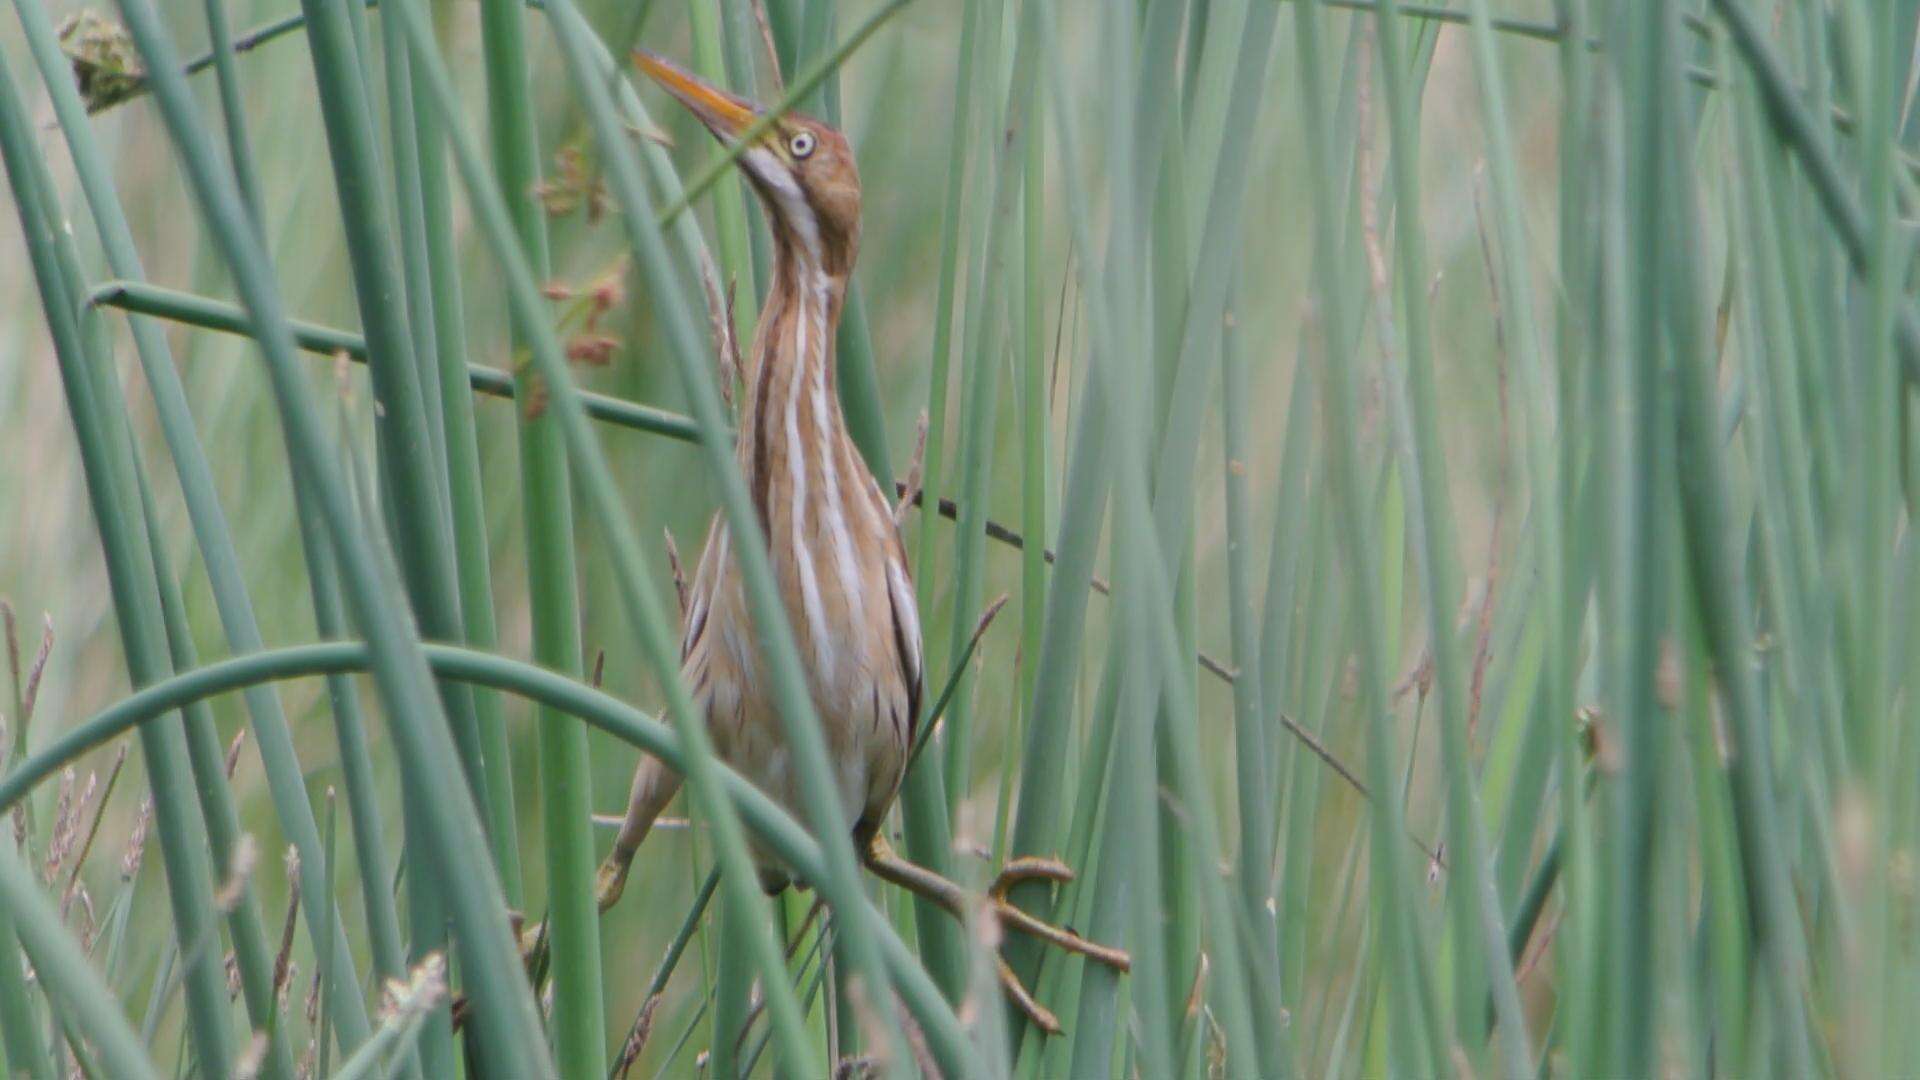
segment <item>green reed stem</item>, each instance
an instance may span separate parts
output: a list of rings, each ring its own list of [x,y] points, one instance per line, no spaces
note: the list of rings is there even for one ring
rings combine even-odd
[[[1348,555],[1344,560],[1358,626],[1361,706],[1367,717],[1369,787],[1382,794],[1371,816],[1372,907],[1383,954],[1394,967],[1387,977],[1391,1006],[1388,1027],[1394,1069],[1414,1072],[1446,1070],[1445,1047],[1432,1044],[1426,1033],[1436,1027],[1431,987],[1416,960],[1415,922],[1404,863],[1394,854],[1403,819],[1399,802],[1385,794],[1394,790],[1395,755],[1379,580],[1373,574],[1376,547],[1362,509],[1354,442],[1354,360],[1332,348],[1356,308],[1340,266],[1333,214],[1336,207],[1332,134],[1327,123],[1329,106],[1321,57],[1326,55],[1318,1],[1310,0],[1295,7],[1300,70],[1308,125],[1309,171],[1315,208],[1315,262],[1319,272],[1318,297],[1327,313],[1320,330],[1320,385],[1329,482]]]
[[[598,1076],[605,1073],[606,1017],[602,996],[598,914],[595,904],[590,760],[584,730],[543,716],[539,724],[541,789],[547,876],[548,931],[552,940],[555,1042],[560,1070],[568,1076]],[[572,496],[565,438],[555,417],[524,407],[516,411],[528,578],[535,659],[559,671],[578,675],[582,666]],[[495,174],[501,191],[512,193],[505,207],[533,275],[542,282],[552,275],[544,215],[534,195],[541,171],[525,51],[526,20],[519,0],[486,0],[481,6],[482,43],[487,75],[488,126]],[[539,313],[515,311],[512,336],[516,359],[516,386],[528,395],[542,378],[519,357],[535,335],[527,320],[551,318],[543,306]],[[453,104],[444,105],[448,116],[458,115]]]
[[[130,320],[134,344],[175,469],[222,625],[235,652],[261,649],[264,641],[244,581],[234,540],[218,499],[211,469],[197,434],[179,374],[161,328],[145,319]],[[138,289],[143,270],[130,225],[43,6],[38,0],[15,0],[15,7],[37,67],[48,90],[110,269]],[[315,877],[326,864],[290,729],[277,696],[263,689],[246,695],[246,705],[279,822]],[[366,1006],[354,987],[359,983],[343,927],[309,922],[318,953],[321,933],[331,934],[332,972],[342,980],[335,988],[337,1036],[343,1046],[355,1046],[367,1033]],[[314,887],[303,878],[303,904],[309,912],[325,910]],[[380,940],[383,920],[370,911],[369,920],[376,943]],[[237,173],[251,173],[251,163],[243,159],[234,162]]]
[[[135,281],[111,281],[96,287],[89,302],[241,336],[255,337],[242,307]],[[691,418],[626,400],[584,391],[580,394],[584,408],[593,418],[687,442],[697,442],[700,432]],[[293,320],[289,324],[298,348],[324,356],[345,355],[358,362],[366,361],[365,339],[349,331]],[[465,365],[461,376],[473,391],[510,400],[518,393],[512,376],[481,365]]]
[[[93,970],[89,958],[66,929],[54,904],[44,895],[12,845],[0,844],[0,906],[12,922],[42,984],[61,1003],[60,1016],[69,1016],[98,1051],[114,1075],[129,1080],[158,1080],[159,1074],[148,1059],[140,1040],[116,1006],[116,995]],[[25,1070],[26,1064],[16,1061],[11,1066]]]
[[[731,904],[749,914],[760,904],[742,836],[715,788],[707,735],[678,672],[678,651],[654,587],[641,569],[640,549],[595,436],[574,393],[571,376],[550,327],[540,326],[533,350],[592,506],[608,533],[624,603],[651,666],[665,686],[672,714],[685,720],[683,728],[695,749],[686,776],[697,804],[713,819]],[[862,902],[851,847],[843,831],[824,747],[763,547],[743,540],[736,545],[757,624],[766,638],[788,738],[807,782],[809,815],[824,835],[833,875],[818,885],[841,916],[841,933],[855,967],[876,991],[886,985]],[[565,2],[549,5],[549,13],[593,125],[611,185],[622,206],[621,220],[646,282],[657,295],[697,420],[709,433],[725,430],[712,370],[641,184],[639,165],[617,116],[607,86],[592,78],[586,28]],[[462,132],[452,140],[470,198],[476,202],[495,255],[509,279],[509,297],[525,325],[539,306],[537,286],[512,238],[506,210]],[[806,1054],[797,1007],[781,973],[785,962],[762,917],[754,941],[789,1069],[802,1069]],[[758,526],[728,445],[711,435],[700,443],[721,485],[735,534],[751,538]],[[402,4],[417,60],[431,72],[435,95],[449,108],[456,99],[422,20],[409,4]]]
[[[290,1080],[294,1075],[293,1061],[283,1024],[277,1023],[272,954],[262,922],[252,878],[231,880],[237,871],[236,856],[244,842],[237,804],[226,777],[224,752],[211,710],[202,702],[183,709],[187,756],[208,834],[215,870],[227,888],[239,886],[225,915],[247,1015],[255,1031],[264,1033],[269,1042],[260,1075]],[[173,670],[190,670],[199,665],[181,593],[165,551],[149,484],[136,470],[135,479],[156,579],[159,604]],[[322,927],[328,923],[323,911],[315,916]]]
[[[502,1067],[529,1077],[550,1073],[536,1015],[507,923],[502,897],[470,788],[462,780],[459,757],[441,713],[417,639],[392,600],[373,545],[354,528],[352,509],[299,371],[282,300],[264,254],[249,227],[233,187],[215,165],[205,131],[198,121],[171,42],[146,0],[122,0],[121,12],[151,75],[154,95],[188,172],[194,194],[239,287],[257,333],[261,334],[293,466],[312,485],[356,622],[371,643],[376,681],[393,714],[409,719],[390,728],[412,809],[432,842],[414,863],[443,882],[483,1041]]]
[[[120,700],[52,740],[0,780],[0,813],[9,809],[74,759],[191,702],[271,681],[374,670],[379,652],[363,642],[325,642],[274,649],[215,662],[157,683]],[[567,714],[664,761],[677,770],[688,771],[693,751],[682,734],[601,690],[531,664],[462,647],[427,643],[420,650],[436,675],[520,696]],[[944,1067],[964,1067],[958,1075],[971,1075],[979,1069],[957,1020],[911,953],[866,900],[862,900],[878,930],[883,956],[898,989]],[[749,781],[716,762],[717,790],[756,837],[807,881],[818,882],[831,871],[819,841]]]
[[[74,288],[75,259],[54,223],[59,217],[44,162],[38,157],[10,70],[0,61],[0,145],[55,348],[72,423],[79,443],[90,503],[103,548],[124,653],[136,685],[159,680],[170,672],[154,587],[154,570],[134,501],[133,471],[139,467],[129,444],[125,416],[108,413],[102,386],[111,369],[100,357],[104,344],[97,323],[82,330]],[[212,870],[203,842],[204,826],[189,786],[183,731],[177,722],[146,728],[143,739],[169,893],[179,941],[214,941],[218,932],[212,902]],[[187,955],[186,986],[193,1045],[200,1067],[224,1073],[231,1058],[224,980],[216,950],[201,949]]]
[[[498,640],[486,506],[467,359],[469,343],[445,154],[444,118],[420,84],[421,75],[410,68],[416,141],[419,146],[419,178],[424,214],[432,321],[437,352],[423,368],[423,383],[434,388],[428,400],[436,403],[450,504],[455,563],[465,643],[490,650]],[[512,749],[498,699],[490,693],[474,693],[474,705],[485,769],[489,837],[507,901],[517,907],[524,903],[524,882],[519,849]]]
[[[1498,1019],[1503,1072],[1516,1075],[1533,1069],[1532,1055],[1512,969],[1504,946],[1505,922],[1491,870],[1467,733],[1467,687],[1452,622],[1458,609],[1453,513],[1444,471],[1445,461],[1440,442],[1428,301],[1428,261],[1420,209],[1418,123],[1406,81],[1396,0],[1383,0],[1377,27],[1381,78],[1387,102],[1392,179],[1399,218],[1396,245],[1420,509],[1425,550],[1422,559],[1431,650],[1440,696],[1440,738],[1448,791],[1449,844],[1455,869],[1449,887],[1458,993],[1463,1021],[1484,980],[1492,985]],[[1481,958],[1467,959],[1476,943]]]

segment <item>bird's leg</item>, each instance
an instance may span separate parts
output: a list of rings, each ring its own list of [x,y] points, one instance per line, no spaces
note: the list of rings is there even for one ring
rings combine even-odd
[[[681,777],[658,759],[648,756],[638,765],[631,788],[628,807],[613,847],[596,872],[595,894],[598,911],[603,914],[615,904],[622,894],[631,865],[641,843],[680,785]],[[544,969],[548,944],[548,927],[545,919],[531,925],[523,924],[519,931],[519,947],[529,972],[538,976]]]
[[[599,867],[596,876],[596,901],[602,914],[617,902],[623,890],[629,870],[640,845],[681,784],[681,776],[657,758],[647,756],[637,767],[630,791],[628,806],[612,849]]]
[[[1027,934],[1069,952],[1075,953],[1122,971],[1130,971],[1130,957],[1125,951],[1093,942],[1072,931],[1052,925],[1019,908],[1008,900],[1009,891],[1020,883],[1032,879],[1063,883],[1073,880],[1073,870],[1057,859],[1024,856],[1008,862],[989,888],[983,900],[1001,925]],[[865,853],[865,863],[876,876],[938,904],[957,918],[965,919],[973,898],[957,883],[898,855],[883,835],[876,832]],[[1056,1016],[1036,1001],[1002,956],[996,956],[996,971],[1004,992],[1035,1025],[1051,1035],[1062,1031]]]

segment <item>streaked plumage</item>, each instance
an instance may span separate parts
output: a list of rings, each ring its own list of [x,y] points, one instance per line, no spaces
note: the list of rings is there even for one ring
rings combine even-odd
[[[762,202],[774,242],[774,275],[743,373],[747,388],[736,446],[828,745],[847,825],[870,871],[965,918],[977,902],[952,881],[894,855],[880,828],[901,784],[921,708],[921,638],[915,596],[891,506],[848,435],[835,390],[834,339],[859,243],[860,185],[850,148],[842,134],[812,119],[791,115],[780,118],[740,154],[739,162]],[[801,819],[803,802],[735,557],[736,540],[724,518],[716,514],[688,597],[681,670],[724,761]],[[620,835],[599,873],[602,909],[617,900],[634,853],[680,783],[678,776],[650,758],[637,770]],[[1128,955],[1042,922],[1008,902],[1005,891],[1021,879],[1069,880],[1073,873],[1057,860],[1027,857],[1006,865],[983,901],[1003,924],[1124,971]],[[640,53],[639,64],[725,142],[739,138],[759,116],[752,104],[700,82],[652,54]],[[1044,1031],[1059,1031],[1058,1021],[1033,999],[1002,959],[998,976],[1009,997]],[[760,852],[762,881],[771,891],[785,886],[788,872],[768,853]]]
[[[775,127],[779,137],[745,152],[740,162],[764,203],[775,244],[774,275],[743,373],[746,389],[736,453],[761,523],[827,741],[849,826],[863,848],[878,828],[898,789],[921,701],[921,643],[915,596],[891,507],[850,438],[837,399],[833,344],[859,239],[859,186],[850,148],[839,132],[805,117],[788,116]],[[683,677],[703,711],[720,757],[798,817],[803,804],[733,552],[735,539],[722,515],[716,513],[689,594],[682,645]],[[626,859],[678,787],[678,775],[649,760],[637,775],[616,852]],[[766,858],[761,871],[770,888],[786,880],[780,865]],[[656,74],[672,90],[678,70],[663,64]]]

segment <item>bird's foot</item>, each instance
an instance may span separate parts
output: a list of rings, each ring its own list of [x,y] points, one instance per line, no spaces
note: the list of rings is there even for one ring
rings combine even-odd
[[[1076,877],[1072,869],[1058,859],[1031,856],[1014,859],[1007,863],[988,890],[987,906],[1002,927],[1019,931],[1063,950],[1080,955],[1123,972],[1130,971],[1130,955],[1123,950],[1089,940],[1072,930],[1049,923],[1018,907],[1008,897],[1012,889],[1028,881],[1043,881],[1058,885],[1069,883]],[[1059,1034],[1063,1028],[1052,1012],[1039,1004],[1002,955],[996,957],[996,972],[1004,993],[1040,1029],[1050,1035]]]
[[[1024,882],[1037,880],[1066,885],[1077,876],[1065,863],[1053,858],[1029,856],[1010,860],[996,878],[988,893],[989,905],[1004,926],[1019,930],[1061,948],[1087,957],[1123,972],[1130,971],[1130,955],[1123,950],[1091,941],[1070,929],[1054,926],[1016,906],[1007,898],[1011,890]]]
[[[1008,895],[1014,887],[1032,880],[1064,885],[1076,876],[1070,867],[1055,858],[1023,857],[1008,862],[989,888],[984,902],[987,909],[1003,928],[1021,932],[1054,946],[1124,972],[1130,970],[1130,955],[1123,950],[1088,940],[1072,930],[1051,924],[1014,905]],[[867,864],[878,876],[937,903],[957,917],[965,918],[971,899],[957,883],[897,855],[883,837],[876,837],[868,849]],[[1063,1031],[1059,1019],[1036,999],[1001,954],[995,957],[996,974],[1006,996],[1040,1029],[1050,1035]]]
[[[631,857],[623,858],[617,849],[608,855],[597,870],[595,892],[598,911],[603,914],[616,904],[622,895],[631,864]]]

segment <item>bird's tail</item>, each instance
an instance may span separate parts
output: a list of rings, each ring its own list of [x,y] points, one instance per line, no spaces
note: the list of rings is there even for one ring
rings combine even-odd
[[[597,876],[597,896],[600,910],[605,911],[619,899],[635,854],[656,820],[677,791],[682,777],[657,758],[649,756],[637,768],[632,784],[626,813],[612,850],[600,866]]]

